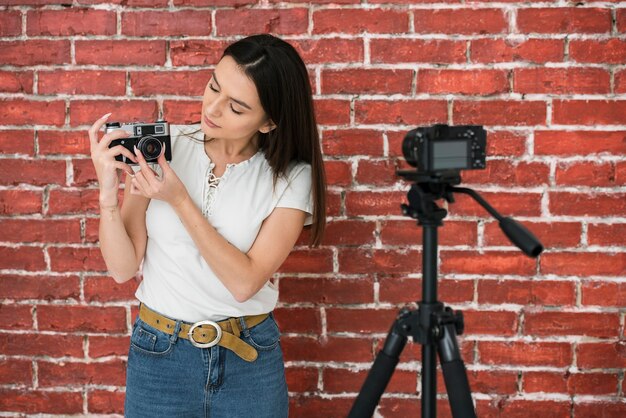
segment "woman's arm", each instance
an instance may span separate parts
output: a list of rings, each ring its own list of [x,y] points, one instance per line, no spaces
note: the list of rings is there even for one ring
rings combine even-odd
[[[306,215],[304,211],[288,208],[276,208],[264,222],[252,247],[246,254],[231,244],[213,228],[191,199],[187,198],[173,208],[196,244],[202,256],[217,276],[238,302],[244,302],[257,293],[282,264],[290,253],[302,230]]]

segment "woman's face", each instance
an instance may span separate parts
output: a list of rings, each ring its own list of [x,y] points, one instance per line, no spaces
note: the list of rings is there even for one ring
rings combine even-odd
[[[261,106],[256,87],[253,82],[240,68],[231,56],[225,56],[217,65],[205,89],[203,99],[201,128],[207,137],[234,140],[250,140],[259,131],[266,133],[274,127]]]

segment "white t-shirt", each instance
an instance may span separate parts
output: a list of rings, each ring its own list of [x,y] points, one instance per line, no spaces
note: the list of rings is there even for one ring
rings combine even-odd
[[[296,208],[308,213],[304,225],[312,222],[311,166],[306,163],[293,163],[287,173],[287,179],[280,177],[274,189],[272,169],[261,151],[247,160],[237,164],[229,164],[216,187],[209,186],[213,164],[205,152],[203,143],[180,134],[198,132],[191,136],[201,141],[204,137],[199,125],[170,125],[172,153],[171,167],[186,187],[194,203],[202,210],[209,222],[221,235],[242,252],[247,253],[256,239],[262,223],[276,207]],[[204,260],[191,237],[170,205],[164,201],[152,199],[145,214],[148,239],[145,257],[143,263],[143,279],[135,294],[138,299],[152,309],[167,316],[189,322],[204,320],[220,320],[230,317],[266,313],[274,310],[278,297],[278,291],[269,280],[254,297],[242,303],[237,302]],[[160,166],[154,169],[160,174]]]

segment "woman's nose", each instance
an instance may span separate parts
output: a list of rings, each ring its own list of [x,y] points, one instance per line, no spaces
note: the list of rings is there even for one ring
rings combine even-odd
[[[218,99],[213,101],[207,104],[206,109],[206,113],[210,116],[217,117],[221,116],[221,106]]]

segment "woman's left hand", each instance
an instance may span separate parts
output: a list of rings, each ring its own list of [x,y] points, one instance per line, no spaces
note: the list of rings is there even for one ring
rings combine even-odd
[[[175,207],[181,203],[188,197],[188,193],[187,189],[167,162],[165,158],[165,143],[162,152],[157,160],[163,175],[159,178],[156,172],[152,170],[139,150],[135,146],[135,153],[141,170],[135,173],[131,181],[131,194],[140,195],[145,197],[164,201]]]

